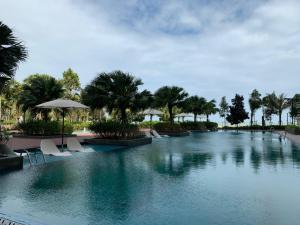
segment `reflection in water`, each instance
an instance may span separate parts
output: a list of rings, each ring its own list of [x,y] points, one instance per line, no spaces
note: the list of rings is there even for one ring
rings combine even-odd
[[[300,185],[298,177],[300,166],[300,148],[287,141],[279,140],[277,135],[268,133],[252,132],[217,132],[192,134],[191,137],[155,139],[152,144],[121,151],[109,152],[87,153],[79,157],[68,160],[51,163],[8,174],[1,175],[0,202],[0,212],[12,210],[17,213],[32,216],[34,211],[34,216],[42,220],[46,217],[53,224],[60,224],[56,221],[68,221],[62,224],[175,224],[182,224],[180,218],[191,219],[189,224],[230,224],[232,217],[239,218],[239,224],[276,224],[273,215],[284,212],[285,208],[276,203],[286,200],[281,197],[283,181],[293,180],[295,186]],[[257,183],[258,179],[268,185],[268,195],[272,197],[266,200],[264,192],[260,189],[253,188]],[[296,210],[300,202],[292,196],[287,202],[293,206],[290,210]],[[217,217],[208,217],[215,214],[222,215],[225,220],[219,221]],[[265,208],[270,202],[278,208]],[[264,220],[266,215],[271,215],[271,219]],[[289,194],[291,186],[285,194]],[[229,214],[231,218],[224,218]],[[291,223],[295,221],[289,218]]]

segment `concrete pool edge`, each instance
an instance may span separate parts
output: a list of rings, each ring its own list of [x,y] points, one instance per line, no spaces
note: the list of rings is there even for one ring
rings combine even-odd
[[[133,147],[142,145],[151,144],[152,142],[152,138],[150,137],[142,137],[144,138],[139,138],[127,140],[106,139],[97,138],[87,139],[86,139],[83,141],[89,144],[100,145],[118,145],[122,146]]]

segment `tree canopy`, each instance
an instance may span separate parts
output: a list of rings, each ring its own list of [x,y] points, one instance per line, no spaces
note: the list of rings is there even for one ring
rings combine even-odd
[[[243,120],[249,119],[248,113],[245,111],[244,104],[244,97],[240,95],[236,94],[234,99],[231,100],[232,104],[233,105],[229,106],[229,113],[226,118],[228,122],[232,125],[237,125],[243,122],[245,121]]]
[[[40,112],[42,113],[44,119],[48,120],[48,114],[49,110],[45,109],[40,109],[35,107],[36,105],[62,97],[63,95],[63,88],[61,83],[53,77],[49,75],[45,74],[35,74],[30,76],[24,80],[23,89],[18,100],[18,103],[21,107],[23,112],[26,112],[29,108],[33,114]]]
[[[63,78],[62,80],[63,86],[65,90],[64,97],[68,99],[77,100],[79,100],[79,93],[81,89],[81,87],[79,77],[77,73],[75,72],[70,68],[63,72]]]
[[[19,63],[27,58],[27,51],[24,45],[14,36],[13,32],[8,26],[4,24],[0,21],[0,77],[5,77],[12,78]],[[0,85],[2,86],[3,84],[3,80]]]
[[[198,121],[197,120],[197,116],[203,114],[204,112],[204,107],[206,103],[206,99],[202,97],[196,96],[197,95],[189,97],[184,101],[184,107],[183,107],[185,112],[192,113],[194,114],[194,122]]]
[[[251,113],[250,118],[250,123],[252,127],[253,124],[253,119],[255,115],[256,110],[260,108],[262,103],[261,94],[257,91],[259,90],[254,89],[250,95],[249,102],[250,109]]]
[[[120,116],[120,118],[123,123],[128,123],[126,110],[135,111],[148,107],[149,102],[151,95],[149,91],[145,90],[140,93],[138,89],[143,83],[141,80],[136,78],[130,74],[120,71],[115,71],[110,73],[101,73],[84,89],[82,98],[84,103],[88,105],[93,109],[105,107],[111,112],[115,109]]]
[[[161,107],[167,107],[168,109],[170,123],[173,124],[174,120],[174,116],[173,109],[176,106],[182,106],[184,102],[184,101],[188,95],[184,90],[183,88],[175,86],[163,86],[156,91],[154,95],[155,97],[155,102],[156,106]]]

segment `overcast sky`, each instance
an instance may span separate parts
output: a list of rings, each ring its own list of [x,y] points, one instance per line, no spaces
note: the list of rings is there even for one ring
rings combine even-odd
[[[263,94],[274,91],[278,93],[285,92],[289,97],[300,90],[300,0],[168,0],[61,0],[57,1],[49,0],[0,0],[0,20],[10,26],[27,47],[29,52],[29,59],[20,66],[16,74],[16,80],[22,80],[32,73],[46,73],[60,78],[63,71],[70,67],[80,75],[81,84],[85,85],[95,77],[97,73],[120,69],[131,73],[144,81],[144,87],[153,91],[163,85],[175,85],[184,87],[191,95],[196,94],[210,99],[214,98],[219,101],[224,94],[229,100],[237,93],[243,94],[246,98],[255,87]]]

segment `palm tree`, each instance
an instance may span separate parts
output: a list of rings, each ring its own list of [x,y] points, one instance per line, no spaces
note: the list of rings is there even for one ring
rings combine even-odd
[[[229,105],[226,100],[226,98],[227,97],[223,96],[219,105],[219,114],[221,118],[224,118],[224,126],[226,126],[226,117],[229,111]]]
[[[213,100],[206,102],[204,106],[204,113],[206,116],[206,121],[209,122],[209,116],[212,114],[216,114],[218,112],[218,108],[216,106],[216,102],[213,98]]]
[[[84,103],[88,105],[93,109],[98,109],[106,106],[110,113],[115,110],[120,117],[121,123],[127,123],[128,121],[126,109],[132,112],[137,112],[138,110],[147,108],[149,105],[151,97],[151,93],[149,91],[145,90],[141,92],[138,91],[138,87],[144,83],[142,81],[127,73],[120,71],[115,71],[110,73],[101,73],[84,89],[82,97]]]
[[[25,60],[27,57],[27,53],[26,49],[21,42],[17,40],[17,39],[13,34],[12,30],[6,25],[4,24],[0,21],[0,77],[4,77],[11,78],[14,76],[15,70],[20,62]],[[2,86],[4,82],[2,80],[1,82],[1,86]]]
[[[189,113],[193,113],[194,115],[194,122],[197,122],[197,115],[199,115],[203,114],[204,110],[204,106],[206,102],[206,99],[202,97],[194,96],[190,96],[192,97],[187,98],[184,103],[184,111]]]
[[[289,103],[286,98],[285,94],[281,93],[283,94],[281,94],[277,96],[275,94],[276,98],[274,98],[274,106],[278,113],[279,119],[279,124],[281,127],[282,123],[282,114],[283,110],[289,107]]]
[[[260,108],[262,103],[261,96],[261,94],[257,91],[259,90],[254,89],[250,95],[249,101],[250,111],[251,111],[250,114],[250,125],[253,126],[253,119],[255,115],[256,110]]]
[[[155,97],[155,102],[158,107],[167,107],[168,109],[170,123],[173,124],[174,120],[173,108],[176,106],[182,106],[184,101],[188,95],[184,90],[183,88],[175,86],[164,86],[157,90],[154,95]]]
[[[45,109],[36,108],[35,106],[42,103],[56,99],[62,97],[64,92],[63,87],[61,82],[50,76],[45,74],[35,74],[30,76],[24,80],[23,89],[18,100],[18,105],[20,105],[22,110],[25,113],[29,109],[35,115],[40,112],[41,112],[44,119],[48,121],[48,116],[49,110]]]
[[[296,123],[295,122],[295,118],[300,115],[300,111],[299,107],[300,101],[300,94],[295,94],[293,98],[291,98],[289,102],[290,108],[290,115],[292,120],[292,124]]]
[[[262,99],[262,106],[263,116],[262,120],[263,126],[265,125],[264,123],[265,119],[270,121],[271,125],[272,123],[272,115],[278,113],[276,107],[275,109],[275,104],[274,104],[276,96],[274,92],[272,94],[268,94],[264,97]]]

